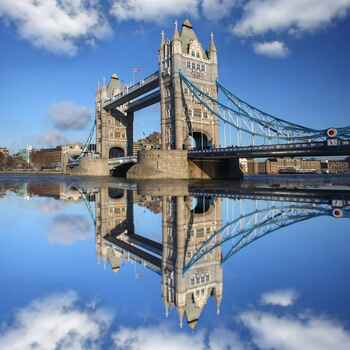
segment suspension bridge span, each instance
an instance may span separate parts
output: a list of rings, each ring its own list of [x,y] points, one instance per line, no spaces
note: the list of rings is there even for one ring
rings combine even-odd
[[[239,158],[297,157],[342,156],[350,155],[350,126],[340,127],[329,126],[322,129],[317,129],[280,118],[265,112],[240,98],[223,85],[218,76],[218,56],[213,34],[211,35],[208,48],[204,49],[195,32],[190,21],[186,20],[180,30],[176,23],[173,38],[168,40],[162,31],[159,55],[159,70],[130,86],[126,85],[114,73],[108,83],[98,87],[96,94],[96,116],[93,128],[80,156],[70,163],[70,173],[77,173],[81,172],[87,175],[107,175],[118,166],[125,166],[128,178],[143,179],[174,178],[228,179],[241,178],[242,174],[239,165]],[[140,151],[137,157],[133,154],[133,138],[134,118],[135,112],[160,102],[160,119],[161,141],[160,149]],[[89,145],[94,142],[97,146],[92,153]]]

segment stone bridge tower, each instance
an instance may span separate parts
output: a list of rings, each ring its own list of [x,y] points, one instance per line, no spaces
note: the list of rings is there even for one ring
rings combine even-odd
[[[172,307],[176,307],[179,315],[181,327],[185,317],[189,326],[195,328],[202,312],[210,297],[215,298],[218,312],[221,304],[223,292],[223,275],[221,263],[221,250],[219,246],[196,263],[189,269],[184,272],[184,268],[193,255],[201,246],[221,225],[221,203],[219,198],[212,200],[208,198],[199,198],[196,205],[192,208],[192,198],[179,196],[177,197],[164,197],[162,205],[163,213],[162,221],[163,229],[162,280],[162,291],[166,312]],[[220,234],[214,238],[215,243],[220,242]]]
[[[132,155],[133,151],[133,112],[123,113],[126,109],[125,105],[113,110],[105,110],[103,106],[105,102],[110,100],[114,96],[123,91],[124,87],[117,75],[113,74],[110,81],[105,85],[97,89],[96,96],[96,150],[102,159],[108,159]]]
[[[187,87],[181,81],[179,75],[180,71],[190,79],[195,85],[215,99],[217,98],[217,92],[216,81],[218,77],[218,64],[216,47],[212,33],[208,50],[204,49],[193,29],[190,21],[186,20],[183,24],[180,33],[176,23],[174,35],[172,41],[166,40],[163,33],[161,43],[159,58],[161,105],[161,122],[162,150],[176,149],[180,150],[192,147],[203,148],[219,145],[219,127],[216,118],[205,107],[198,103]]]
[[[120,236],[124,236],[134,231],[133,216],[133,203],[130,197],[130,194],[123,190],[110,187],[106,184],[103,184],[96,196],[95,208],[96,210],[96,254],[98,258],[110,263],[113,271],[119,271],[121,260],[121,254],[117,251],[113,249],[105,242],[104,238],[112,232]]]

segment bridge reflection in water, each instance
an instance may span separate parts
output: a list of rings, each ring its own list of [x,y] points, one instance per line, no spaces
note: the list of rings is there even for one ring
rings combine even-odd
[[[185,318],[191,329],[195,327],[210,297],[216,302],[218,314],[223,296],[223,264],[239,252],[258,240],[291,225],[323,216],[339,219],[350,220],[350,189],[345,178],[342,185],[333,183],[329,180],[325,183],[314,183],[292,180],[283,182],[280,178],[267,181],[234,183],[212,182],[206,184],[181,182],[163,183],[146,182],[140,183],[114,183],[74,180],[66,180],[62,182],[32,180],[26,183],[4,183],[0,190],[0,194],[10,190],[27,197],[36,196],[49,197],[66,201],[83,201],[95,226],[96,232],[96,251],[98,258],[108,263],[113,271],[119,271],[123,264],[131,262],[139,264],[161,276],[161,287],[166,316],[172,308],[177,310],[181,327]],[[148,237],[138,234],[134,220],[134,203],[162,216],[161,241],[154,240],[151,233]]]
[[[329,216],[335,219],[350,219],[350,191],[329,189],[316,189],[260,186],[251,187],[242,185],[232,188],[226,186],[212,184],[206,188],[201,185],[180,183],[173,186],[152,185],[107,184],[93,190],[78,189],[91,209],[91,201],[95,201],[96,247],[97,256],[109,264],[113,271],[119,271],[124,263],[136,262],[160,275],[163,300],[166,314],[173,308],[177,309],[181,327],[185,318],[190,328],[195,328],[202,312],[210,297],[215,300],[218,314],[223,296],[223,275],[222,264],[241,250],[259,239],[290,225],[322,216]],[[145,207],[162,216],[162,237],[160,242],[141,235],[135,230],[134,217],[134,203]]]

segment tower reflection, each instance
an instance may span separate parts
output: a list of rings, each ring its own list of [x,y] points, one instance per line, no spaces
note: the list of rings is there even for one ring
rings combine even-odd
[[[193,252],[221,226],[221,199],[207,196],[193,197],[187,195],[154,197],[140,195],[136,192],[119,190],[108,187],[101,187],[96,196],[96,254],[110,265],[113,271],[119,271],[123,259],[126,263],[131,260],[141,264],[161,276],[161,286],[166,315],[172,307],[177,309],[181,327],[185,317],[191,329],[195,327],[202,312],[210,297],[215,299],[219,313],[223,290],[223,276],[221,264],[221,250],[220,245],[203,259],[193,266],[188,272],[184,273],[185,267],[192,257]],[[137,234],[134,227],[133,208],[135,202],[157,211],[157,207],[161,207],[162,221],[162,241],[159,242]],[[214,240],[218,243],[219,235]]]

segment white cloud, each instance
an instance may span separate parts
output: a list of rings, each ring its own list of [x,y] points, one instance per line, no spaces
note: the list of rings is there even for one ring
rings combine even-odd
[[[201,11],[207,19],[213,20],[217,20],[229,15],[237,0],[179,0],[175,1],[171,0],[114,0],[110,13],[119,20],[153,21],[160,22],[166,17],[173,16],[190,15],[196,18]]]
[[[298,295],[297,295],[296,291],[295,291],[291,289],[287,289],[283,290],[277,290],[265,293],[261,296],[261,302],[264,304],[276,305],[285,307],[288,306],[293,305],[297,299]]]
[[[111,14],[119,20],[127,20],[131,19],[133,20],[156,21],[160,22],[164,18],[170,16],[177,16],[185,14],[189,14],[196,16],[198,12],[198,0],[179,0],[175,1],[171,0],[114,0],[111,10]]]
[[[350,7],[350,0],[270,0],[250,0],[243,6],[243,15],[241,19],[233,28],[233,33],[239,36],[248,36],[265,33],[269,31],[274,31],[291,30],[292,32],[299,31],[310,31],[319,29],[329,24],[333,21],[344,16]]]
[[[51,214],[62,210],[64,206],[64,203],[61,201],[51,198],[44,198],[44,199],[38,202],[37,207],[41,212],[47,214]]]
[[[273,58],[282,58],[286,57],[289,53],[288,49],[283,42],[277,41],[273,41],[271,42],[267,42],[255,43],[253,46],[255,53],[265,56]]]
[[[216,20],[220,19],[229,15],[232,9],[236,4],[238,0],[203,0],[202,5],[202,10],[205,17],[211,20]]]
[[[102,13],[96,0],[23,0],[19,1],[7,0],[0,0],[0,17],[2,17],[8,22],[15,24],[20,36],[29,41],[37,47],[46,49],[52,52],[70,55],[75,55],[81,42],[90,44],[109,35],[111,30],[108,22]]]
[[[14,322],[1,329],[0,334],[0,349],[23,350],[51,350],[60,349],[91,350],[98,348],[100,338],[110,325],[111,317],[105,310],[88,307],[78,307],[78,297],[73,291],[68,293],[53,295],[46,298],[33,301],[30,305],[19,310],[14,317]]]
[[[140,350],[155,350],[159,349],[176,350],[186,350],[184,349],[200,350],[205,349],[204,344],[204,333],[197,333],[190,336],[184,333],[174,331],[168,328],[159,326],[161,327],[142,327],[134,329],[132,328],[122,328],[113,335],[114,344],[116,345],[117,349]]]
[[[185,350],[189,349],[194,350],[242,350],[247,349],[240,341],[238,335],[232,331],[223,329],[216,329],[206,337],[204,332],[198,332],[190,334],[173,330],[167,327],[160,326],[158,327],[142,327],[134,329],[132,328],[122,328],[113,334],[114,343],[117,349],[124,350],[156,350],[160,349],[175,350]]]
[[[54,218],[52,223],[48,234],[48,238],[49,242],[66,245],[70,245],[76,241],[83,240],[87,240],[91,238],[91,225],[87,218],[80,215],[76,215],[60,214]]]
[[[91,119],[91,114],[88,108],[75,104],[71,102],[61,102],[50,106],[48,114],[53,123],[56,128],[62,130],[79,130],[85,128],[89,123]]]
[[[349,349],[350,339],[350,333],[339,324],[332,320],[320,317],[312,316],[276,316],[275,314],[255,311],[250,311],[241,314],[239,318],[252,334],[252,341],[256,344],[259,349],[266,350],[274,349],[285,350],[298,350],[302,349],[313,350],[327,350],[331,349],[344,350]]]

